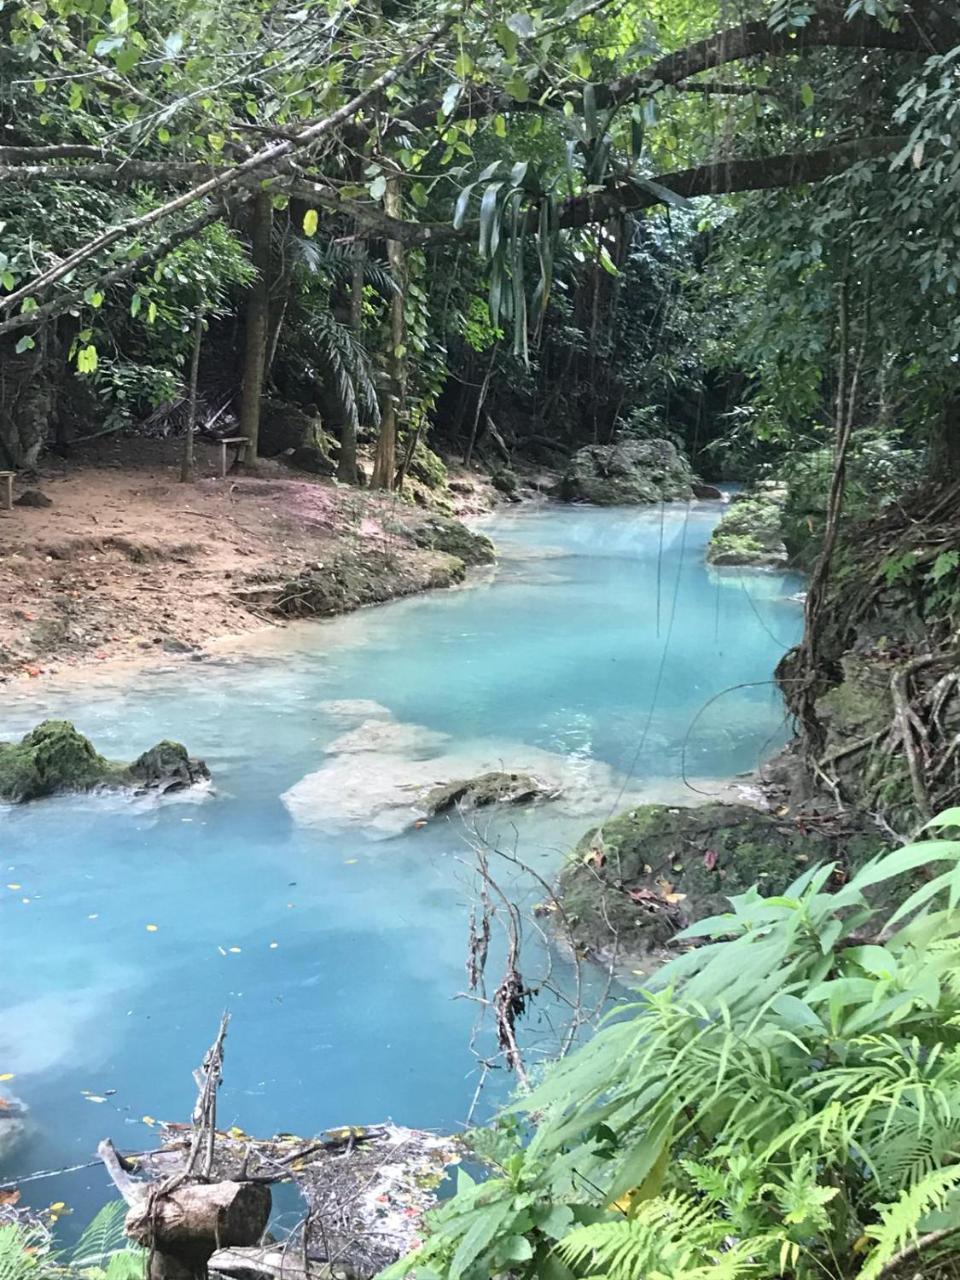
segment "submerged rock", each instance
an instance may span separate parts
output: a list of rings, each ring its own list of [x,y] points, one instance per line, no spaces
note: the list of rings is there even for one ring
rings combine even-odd
[[[305,826],[361,828],[376,839],[398,834],[416,823],[454,807],[479,808],[498,803],[519,803],[549,798],[569,813],[600,812],[616,790],[616,779],[609,767],[587,759],[563,756],[524,744],[482,741],[437,749],[429,758],[414,758],[399,751],[356,749],[329,755],[322,767],[300,780],[281,797],[295,821]],[[423,741],[420,734],[433,732],[421,726],[394,723],[395,732],[404,731],[408,741]]]
[[[28,1108],[18,1098],[0,1093],[0,1167],[20,1144],[26,1134]]]
[[[380,716],[362,721],[359,725],[336,738],[327,749],[330,754],[372,752],[408,753],[415,754],[434,753],[449,740],[449,735],[417,724],[401,723],[392,719],[388,713],[387,717]]]
[[[760,568],[784,568],[789,558],[782,534],[783,500],[779,493],[758,492],[734,500],[712,532],[707,552],[707,563],[717,566],[738,566]]]
[[[724,495],[718,487],[704,482],[694,482],[692,485],[694,496],[699,500],[722,500]]]
[[[129,765],[112,762],[100,755],[89,740],[77,731],[70,722],[49,720],[41,723],[18,743],[0,743],[0,802],[19,803],[56,794],[89,791],[98,788],[126,788],[164,792],[178,790],[210,778],[204,762],[190,758],[182,744],[164,740]]]
[[[881,836],[864,832],[833,833],[741,804],[709,803],[699,807],[639,806],[586,833],[561,873],[559,889],[575,942],[597,953],[619,952],[638,957],[665,945],[677,931],[693,921],[728,910],[727,898],[757,885],[761,893],[772,894],[784,889],[809,864],[837,860],[851,868],[859,865],[883,846]]]
[[[563,501],[592,503],[600,505],[639,504],[692,499],[694,477],[688,462],[669,440],[655,439],[642,441],[630,441],[617,444],[588,446],[576,452],[570,460],[559,484],[558,495]]]

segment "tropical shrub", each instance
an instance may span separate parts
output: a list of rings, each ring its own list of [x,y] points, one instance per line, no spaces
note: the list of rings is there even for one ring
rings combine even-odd
[[[12,1221],[0,1225],[0,1280],[142,1280],[145,1269],[146,1252],[130,1244],[125,1234],[124,1223],[127,1207],[121,1200],[104,1205],[84,1230],[72,1249],[67,1252],[56,1251],[48,1228],[38,1223]],[[48,1216],[54,1223],[58,1215],[53,1213]]]
[[[763,1276],[880,1278],[938,1270],[960,1243],[960,840],[924,838],[900,850],[878,855],[844,885],[833,866],[810,867],[778,897],[763,898],[754,890],[730,900],[731,912],[693,925],[677,940],[688,948],[665,966],[650,987],[616,1009],[592,1041],[547,1069],[539,1084],[474,1141],[492,1173],[477,1183],[462,1173],[456,1196],[432,1214],[424,1245],[386,1274],[428,1280],[480,1280],[499,1275],[560,1280]],[[960,825],[956,808],[929,824],[937,829]]]

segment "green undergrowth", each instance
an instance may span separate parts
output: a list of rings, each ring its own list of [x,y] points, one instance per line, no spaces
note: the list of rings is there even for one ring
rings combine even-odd
[[[680,1280],[736,1280],[740,1277],[883,1280],[905,1264],[925,1276],[956,1274],[960,1236],[960,840],[943,837],[960,826],[960,808],[941,815],[924,839],[873,858],[839,886],[833,865],[809,865],[778,895],[764,898],[755,888],[733,896],[726,910],[688,928],[678,939],[687,948],[615,1008],[589,1042],[542,1071],[532,1088],[471,1140],[490,1173],[478,1181],[461,1172],[456,1195],[429,1215],[422,1247],[384,1274],[391,1280],[484,1280],[497,1275],[523,1280],[636,1280],[647,1275]],[[887,907],[869,906],[878,888]]]

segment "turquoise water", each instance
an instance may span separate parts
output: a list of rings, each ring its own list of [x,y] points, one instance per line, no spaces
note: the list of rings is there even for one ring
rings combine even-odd
[[[545,507],[497,516],[486,528],[504,553],[498,570],[470,587],[396,603],[334,622],[296,626],[229,656],[32,697],[8,695],[0,735],[12,737],[45,715],[68,716],[108,755],[127,759],[163,736],[177,737],[208,762],[216,781],[213,793],[159,803],[108,797],[63,799],[0,811],[0,1071],[31,1109],[28,1135],[0,1164],[3,1177],[87,1160],[106,1134],[129,1150],[152,1143],[144,1115],[186,1120],[194,1097],[191,1073],[225,1006],[233,1012],[219,1119],[254,1133],[311,1132],[332,1125],[383,1120],[449,1129],[463,1123],[476,1085],[476,1063],[468,1044],[476,1009],[463,999],[465,935],[472,894],[471,857],[460,822],[443,820],[391,836],[390,820],[372,826],[384,790],[405,769],[442,769],[444,756],[554,764],[572,783],[566,802],[510,813],[490,835],[513,843],[545,875],[590,823],[638,795],[695,800],[680,779],[682,766],[699,791],[717,792],[717,780],[750,768],[785,735],[781,703],[768,682],[734,690],[697,713],[724,688],[767,679],[801,625],[794,579],[773,575],[709,574],[702,553],[720,503],[665,511]],[[84,1217],[108,1195],[103,1173],[91,1170],[25,1187],[30,1203],[64,1199]],[[400,732],[369,752],[327,747],[370,720]],[[549,1048],[558,1011],[546,1007],[527,1032],[536,1048]],[[280,797],[317,770],[299,806]],[[487,1106],[509,1083],[495,1075]],[[336,705],[343,700],[370,700],[377,708]],[[504,871],[502,883],[528,893]]]

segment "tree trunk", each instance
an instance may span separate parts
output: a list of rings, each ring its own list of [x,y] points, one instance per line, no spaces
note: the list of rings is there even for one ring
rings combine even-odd
[[[343,419],[338,463],[337,478],[342,483],[357,485],[359,481],[357,454],[357,438],[356,423],[347,413]],[[363,322],[363,294],[365,271],[366,247],[359,242],[356,247],[351,276],[349,321],[351,331],[357,341],[361,338]]]
[[[487,396],[493,370],[497,347],[498,343],[494,342],[491,347],[490,357],[481,386],[479,390],[474,412],[471,431],[463,458],[463,466],[470,466],[476,444],[480,419]]]
[[[269,329],[270,277],[270,256],[272,221],[272,202],[269,193],[259,192],[255,198],[251,213],[251,256],[257,275],[249,290],[246,314],[246,332],[245,355],[238,433],[247,439],[244,457],[245,466],[254,466],[258,455],[260,414]]]
[[[395,480],[398,425],[402,414],[406,366],[404,347],[404,246],[400,241],[389,240],[387,244],[388,258],[396,287],[390,305],[390,347],[387,364],[389,379],[383,397],[380,432],[377,444],[372,481],[372,487],[388,490],[393,488]],[[387,181],[384,204],[388,216],[398,218],[402,217],[402,200],[398,178],[390,177]]]
[[[198,309],[195,316],[194,339],[191,361],[188,400],[188,414],[184,438],[180,482],[192,482],[195,478],[195,453],[194,449],[197,403],[198,376],[203,327],[203,313]]]

